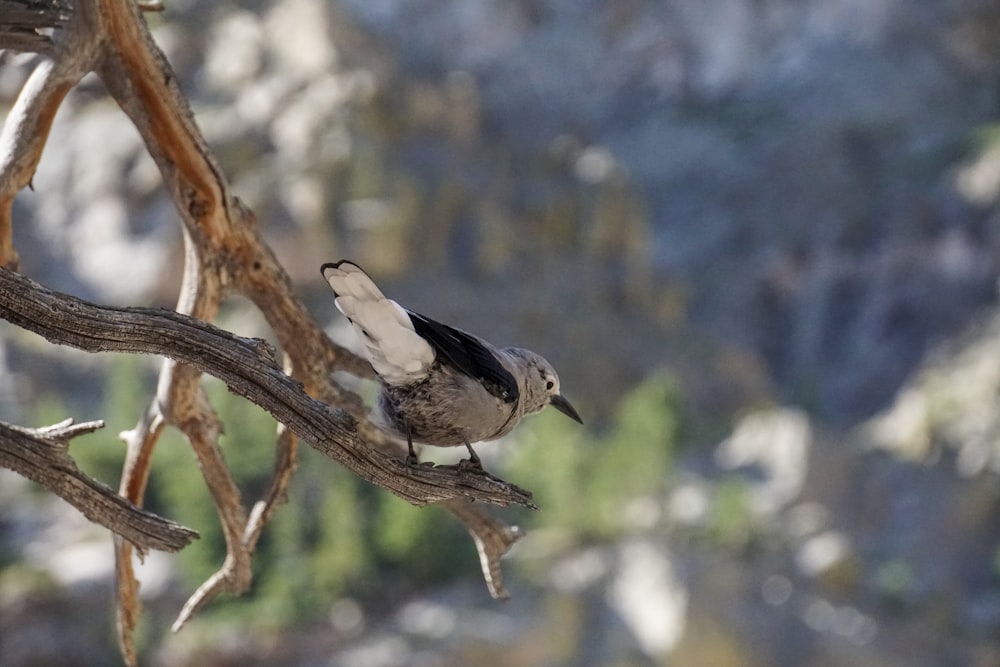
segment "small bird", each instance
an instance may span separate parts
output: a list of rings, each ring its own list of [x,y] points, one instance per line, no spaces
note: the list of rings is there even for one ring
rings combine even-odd
[[[408,463],[416,463],[413,440],[436,446],[466,446],[471,457],[462,464],[482,467],[472,443],[497,439],[509,433],[526,415],[537,413],[549,404],[582,425],[582,420],[569,401],[561,395],[559,379],[554,369],[543,357],[531,351],[512,347],[499,349],[480,338],[408,310],[386,297],[357,264],[345,260],[321,265],[321,272],[336,295],[335,304],[352,324],[379,379],[378,411],[382,422],[408,440]]]

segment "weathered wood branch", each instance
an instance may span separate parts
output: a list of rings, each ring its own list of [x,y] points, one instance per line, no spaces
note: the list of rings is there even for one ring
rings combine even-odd
[[[506,601],[510,597],[504,585],[500,560],[524,534],[520,527],[510,525],[486,513],[466,500],[457,499],[447,501],[443,504],[446,510],[464,525],[472,537],[479,556],[482,573],[489,592],[494,599]]]
[[[152,354],[169,357],[223,380],[233,392],[260,406],[310,445],[368,481],[386,489],[413,504],[424,505],[460,497],[503,506],[516,505],[535,508],[529,492],[478,469],[458,466],[409,465],[363,443],[358,434],[356,420],[344,411],[320,402],[305,393],[300,383],[288,376],[275,362],[273,350],[266,341],[240,337],[194,318],[165,309],[103,307],[48,289],[19,274],[0,268],[0,318],[40,335],[53,343],[67,345],[89,352],[107,351]]]
[[[74,425],[71,419],[52,426],[38,429],[29,429],[0,422],[0,464],[41,485],[72,505],[90,520],[107,528],[130,542],[142,551],[149,549],[177,551],[188,545],[199,534],[192,530],[142,509],[127,501],[106,485],[81,472],[67,452],[70,438],[103,428],[103,422],[89,422]]]
[[[70,12],[70,4],[65,0],[0,0],[0,49],[8,49],[16,51],[46,53],[51,51],[53,43],[51,39],[43,30],[49,30],[63,25],[68,19]]]
[[[101,33],[92,29],[91,15],[84,7],[71,13],[73,20],[61,31],[60,38],[52,50],[52,59],[45,59],[39,64],[23,87],[4,124],[0,139],[0,266],[16,268],[19,260],[13,245],[11,210],[14,198],[24,187],[29,185],[39,162],[57,111],[65,96],[82,77],[93,69],[100,54]],[[6,15],[0,7],[0,31],[6,25],[17,29],[16,15]],[[63,12],[65,8],[64,3],[51,3]],[[33,6],[51,4],[30,2]]]

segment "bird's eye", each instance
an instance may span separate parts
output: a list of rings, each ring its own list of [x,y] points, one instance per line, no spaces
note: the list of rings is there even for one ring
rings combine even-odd
[[[551,391],[555,385],[554,381],[550,379],[551,380],[547,380],[546,385],[546,389],[547,391]]]

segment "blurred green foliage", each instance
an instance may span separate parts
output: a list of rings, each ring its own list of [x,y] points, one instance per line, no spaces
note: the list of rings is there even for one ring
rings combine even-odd
[[[605,435],[594,435],[558,414],[547,411],[523,424],[517,433],[518,441],[506,472],[508,478],[533,491],[537,503],[544,511],[529,517],[530,524],[540,522],[573,538],[592,539],[610,539],[624,531],[622,516],[626,504],[635,498],[664,492],[672,473],[679,420],[679,394],[674,379],[665,373],[652,376],[623,397],[617,410],[614,425]]]
[[[93,386],[93,393],[103,402],[103,406],[95,411],[105,422],[105,428],[73,440],[71,453],[81,469],[88,474],[117,489],[126,448],[119,437],[122,432],[133,428],[148,406],[155,388],[156,372],[159,367],[158,360],[136,355],[110,355],[103,386]],[[37,403],[34,419],[35,424],[52,424],[71,415],[77,414],[77,410],[68,409],[60,397],[53,395]]]
[[[885,562],[878,567],[875,574],[874,588],[887,602],[900,604],[905,603],[913,593],[917,582],[913,566],[902,558],[894,558]]]
[[[970,141],[973,151],[985,151],[990,150],[1000,145],[1000,123],[994,122],[992,123],[985,123],[978,126],[971,131],[971,136]]]
[[[712,486],[712,500],[707,523],[704,528],[704,534],[713,543],[724,548],[739,550],[749,546],[756,537],[756,525],[749,502],[749,490],[746,480],[735,474],[723,478]]]

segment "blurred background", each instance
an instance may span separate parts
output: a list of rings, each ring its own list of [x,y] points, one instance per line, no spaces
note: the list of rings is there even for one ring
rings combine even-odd
[[[286,0],[206,3],[170,0],[149,21],[236,193],[249,203],[303,298],[335,338],[350,340],[317,269],[321,262],[351,257],[408,307],[503,343],[530,346],[554,363],[586,429],[553,412],[530,419],[507,440],[477,448],[489,469],[535,492],[541,511],[492,510],[528,531],[504,563],[511,602],[489,599],[471,542],[459,525],[438,509],[418,509],[368,486],[306,447],[291,490],[257,550],[252,593],[215,602],[177,636],[167,630],[183,601],[223,560],[224,546],[194,458],[176,433],[159,444],[148,496],[150,507],[201,532],[202,539],[178,555],[151,554],[139,570],[146,613],[138,635],[145,665],[536,666],[1000,665],[1000,313],[996,308],[1000,253],[1000,6],[987,0],[614,0]],[[16,239],[24,273],[49,286],[107,304],[173,306],[183,264],[179,223],[137,134],[92,77],[64,102],[33,186],[15,201]],[[0,665],[120,664],[112,633],[111,540],[62,503],[10,473],[0,475]],[[0,322],[0,419],[29,426],[104,418],[107,429],[74,442],[73,454],[88,471],[115,486],[124,451],[116,433],[132,427],[154,392],[158,359],[69,352]],[[274,421],[210,379],[208,388],[226,425],[223,447],[248,499],[261,492],[271,468]],[[35,59],[0,53],[0,110],[8,110]],[[262,321],[243,300],[232,300],[219,323],[241,334],[268,336]],[[453,453],[427,449],[423,456],[444,461]]]

